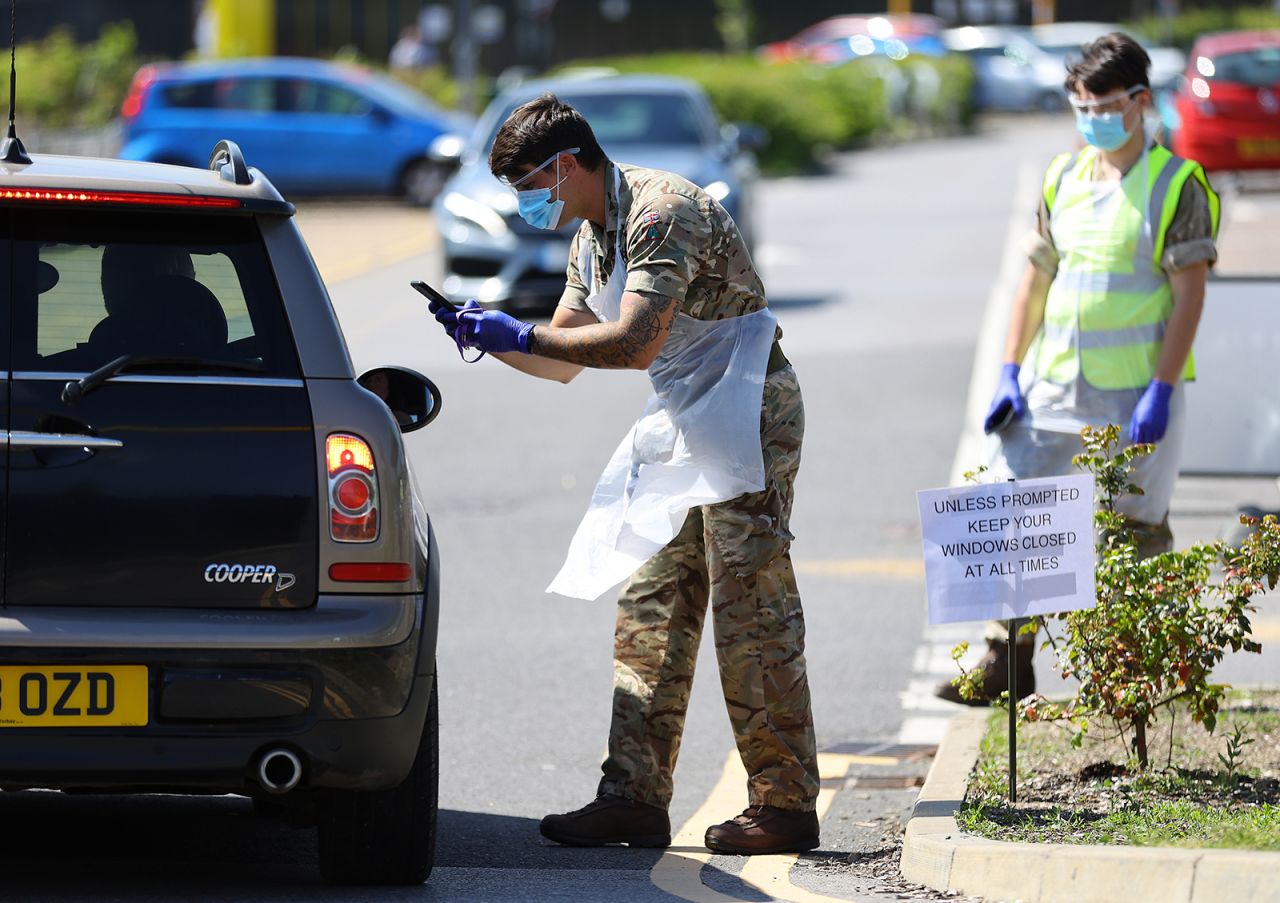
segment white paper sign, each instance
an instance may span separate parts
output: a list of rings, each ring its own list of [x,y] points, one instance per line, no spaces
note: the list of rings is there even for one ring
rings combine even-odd
[[[917,492],[923,540],[930,623],[1019,618],[1092,607],[1095,603],[1094,477],[1085,474],[921,491]]]

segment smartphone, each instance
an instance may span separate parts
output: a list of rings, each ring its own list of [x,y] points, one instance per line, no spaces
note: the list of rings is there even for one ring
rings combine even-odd
[[[435,302],[449,310],[455,313],[460,309],[444,296],[426,283],[420,280],[414,280],[409,283],[413,288],[430,300]]]
[[[1009,403],[997,423],[992,425],[991,429],[985,430],[987,434],[1002,432],[1015,418],[1013,405]]]

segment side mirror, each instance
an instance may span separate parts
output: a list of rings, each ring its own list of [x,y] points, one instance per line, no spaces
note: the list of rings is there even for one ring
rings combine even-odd
[[[456,166],[461,160],[465,147],[466,142],[464,137],[455,133],[445,133],[433,140],[428,148],[427,155],[434,162],[448,166]]]
[[[441,408],[442,396],[432,381],[414,371],[398,367],[382,367],[364,373],[356,381],[385,402],[399,425],[402,433],[409,433],[424,427],[435,419]]]
[[[371,104],[366,112],[371,119],[380,126],[385,127],[390,125],[394,122],[394,117],[388,109],[377,104]]]
[[[763,150],[769,143],[769,135],[766,129],[760,126],[752,124],[741,124],[739,128],[739,144],[747,150],[754,151]]]
[[[747,123],[733,123],[725,126],[722,130],[722,137],[731,145],[742,151],[757,151],[765,147],[769,140],[767,131],[758,125]]]

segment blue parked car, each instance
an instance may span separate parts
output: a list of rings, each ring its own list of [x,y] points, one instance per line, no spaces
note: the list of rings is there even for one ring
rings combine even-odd
[[[123,159],[205,167],[209,148],[224,138],[233,141],[285,193],[397,193],[418,204],[431,202],[447,174],[427,156],[428,146],[444,133],[469,130],[468,119],[441,109],[414,90],[382,74],[359,66],[296,58],[263,58],[227,61],[147,65],[137,72],[123,105],[124,141],[120,155]]]

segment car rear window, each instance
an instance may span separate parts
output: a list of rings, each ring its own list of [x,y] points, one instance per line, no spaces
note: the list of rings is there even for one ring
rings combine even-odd
[[[168,106],[182,108],[211,108],[216,106],[215,93],[215,83],[210,80],[202,81],[180,82],[162,87],[161,92]]]
[[[164,86],[161,90],[167,104],[171,107],[269,112],[276,108],[276,79],[257,76],[237,76],[203,80],[178,82]]]
[[[61,211],[14,214],[14,369],[55,372],[88,372],[124,354],[204,359],[261,366],[263,376],[294,378],[300,372],[279,293],[255,220],[250,217],[77,211],[73,220]]]
[[[573,95],[566,92],[560,97],[575,108],[589,123],[600,145],[702,145],[705,134],[697,112],[686,96],[672,93],[630,94],[595,94]],[[517,104],[511,104],[499,119],[485,147],[491,148],[497,129],[509,116]]]
[[[1221,55],[1209,60],[1202,58],[1197,62],[1200,73],[1213,80],[1259,87],[1280,86],[1280,46],[1257,48],[1253,50]]]

